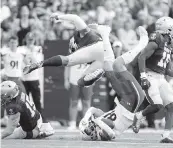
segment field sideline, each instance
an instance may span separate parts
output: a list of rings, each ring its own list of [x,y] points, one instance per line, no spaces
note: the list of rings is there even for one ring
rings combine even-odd
[[[54,135],[45,139],[25,140],[5,140],[1,141],[1,148],[145,148],[173,148],[173,144],[161,144],[159,143],[160,137],[161,132],[162,134],[162,130],[155,130],[145,129],[141,130],[139,134],[135,134],[130,130],[129,130],[125,133],[113,141],[103,142],[105,141],[84,141],[80,140],[79,136],[79,132],[77,130],[72,132],[73,131],[68,131],[64,129],[57,129]]]

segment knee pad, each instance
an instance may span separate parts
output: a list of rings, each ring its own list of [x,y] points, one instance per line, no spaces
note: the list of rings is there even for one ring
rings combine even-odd
[[[89,86],[90,86],[100,79],[101,77],[104,73],[103,69],[98,69],[92,73],[90,73],[86,75],[78,80],[78,86],[82,87]]]
[[[166,111],[173,112],[173,103],[171,103],[167,105],[164,107],[168,110]]]

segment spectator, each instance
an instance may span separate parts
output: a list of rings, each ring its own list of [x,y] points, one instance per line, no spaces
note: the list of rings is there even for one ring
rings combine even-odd
[[[0,23],[4,20],[11,16],[11,12],[10,9],[7,4],[7,0],[2,0],[0,4],[1,4],[0,11]]]
[[[123,52],[129,51],[129,50],[133,49],[133,48],[138,42],[136,33],[134,29],[134,23],[132,19],[130,19],[126,21],[124,25],[124,28],[119,29],[117,33],[119,40],[122,42],[123,46]]]
[[[23,80],[25,88],[26,88],[26,92],[29,97],[30,93],[32,97],[37,110],[41,113],[42,113],[41,100],[41,94],[40,81],[43,81],[43,69],[39,69],[34,71],[29,74],[23,76]],[[33,33],[28,33],[26,36],[26,46],[22,46],[20,49],[25,51],[26,53],[26,63],[30,64],[34,62],[41,62],[39,61],[43,60],[42,47],[40,46],[35,46],[34,44],[36,40],[35,38],[35,34]]]
[[[20,11],[20,15],[19,24],[20,29],[17,34],[19,38],[19,46],[23,45],[24,43],[23,44],[23,39],[24,39],[27,33],[31,31],[31,26],[33,25],[34,21],[34,20],[29,18],[29,10],[27,6],[22,6]]]
[[[79,79],[88,66],[85,64],[80,64],[82,65],[78,65],[68,68],[65,69],[65,75],[64,79],[65,83],[65,88],[70,90],[70,98],[69,115],[70,119],[69,126],[68,130],[72,130],[76,129],[76,122],[78,109],[77,108],[79,97],[80,93],[82,93],[81,99],[82,103],[83,110],[82,111],[83,117],[90,106],[91,104],[92,91],[93,87],[92,86],[88,87],[86,87],[80,88],[77,84],[78,79]]]
[[[112,21],[115,16],[116,15],[114,11],[113,12],[112,1],[110,0],[108,0],[104,2],[104,6],[100,6],[98,7],[96,12],[97,20],[98,24],[104,24],[108,25],[112,27]]]

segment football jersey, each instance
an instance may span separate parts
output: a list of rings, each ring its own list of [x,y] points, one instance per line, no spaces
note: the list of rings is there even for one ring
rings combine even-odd
[[[153,71],[158,73],[165,74],[166,68],[168,63],[170,62],[171,58],[172,49],[169,44],[170,40],[170,39],[167,38],[163,35],[159,33],[154,33],[150,35],[150,39],[149,42],[155,42],[158,46],[158,47],[154,52],[146,61],[146,68],[148,68]]]
[[[32,49],[30,49],[26,46],[21,46],[21,49],[19,50],[24,50],[26,55],[25,59],[27,64],[33,64],[31,63],[39,62],[43,60],[42,47],[40,46],[33,46]],[[23,76],[23,80],[25,81],[29,81],[38,80],[40,79],[40,74],[39,76],[41,69],[36,69],[38,70],[35,70],[28,74]]]
[[[80,37],[80,33],[79,31],[75,31],[74,36],[74,41],[76,44],[78,49],[86,46],[91,45],[97,42],[102,40],[101,36],[95,31],[91,29],[87,32],[86,30],[86,34],[82,37]]]
[[[22,92],[20,92],[20,94],[9,103],[6,106],[6,111],[8,116],[9,114],[9,116],[17,113],[20,112],[20,122],[19,120],[20,125],[24,131],[28,132],[33,130],[36,127],[38,119],[40,118],[40,114],[36,109],[34,104],[32,100],[30,100],[28,96]]]
[[[16,52],[13,52],[9,50],[5,51],[1,51],[1,57],[3,61],[4,67],[4,74],[9,77],[22,77],[23,73],[22,69],[23,67],[23,65],[24,55],[25,57],[24,53],[18,52],[18,48]]]

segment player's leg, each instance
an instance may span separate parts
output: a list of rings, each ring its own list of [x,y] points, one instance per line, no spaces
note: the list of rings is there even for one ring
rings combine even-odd
[[[40,86],[38,85],[40,85],[38,80],[34,80],[36,81],[32,81],[28,82],[30,83],[30,88],[32,97],[37,110],[41,113],[42,113],[41,101],[41,97]]]
[[[163,143],[173,143],[173,139],[170,137],[172,126],[173,128],[173,91],[171,86],[165,79],[164,81],[163,79],[162,84],[160,88],[160,94],[163,100],[163,103],[165,107],[165,129],[160,142]]]
[[[70,85],[70,97],[69,112],[69,121],[70,119],[69,124],[69,130],[74,129],[76,129],[76,125],[77,113],[78,112],[77,108],[79,96],[80,89],[79,86],[71,84]]]
[[[146,116],[150,114],[158,112],[163,106],[163,102],[161,97],[160,94],[159,87],[159,83],[157,78],[153,78],[155,77],[151,74],[148,74],[148,80],[149,80],[151,85],[149,89],[146,92],[145,90],[147,100],[149,101],[150,105],[147,106],[144,110],[139,112],[135,114],[133,124],[133,131],[136,133],[140,132],[139,131],[141,120]]]
[[[5,138],[7,139],[23,139],[27,137],[27,132],[23,131],[24,130],[20,127],[16,128],[12,134],[9,136]]]
[[[84,116],[86,112],[90,107],[91,105],[91,101],[93,93],[93,86],[88,87],[86,88],[87,87],[82,88],[82,95],[83,93],[82,101],[83,111],[82,109],[83,116]]]
[[[103,44],[101,41],[96,43],[95,44],[84,47],[71,54],[68,56],[64,56],[60,55],[54,56],[39,63],[35,63],[24,68],[24,74],[30,73],[32,71],[41,67],[52,66],[73,66],[79,64],[89,63],[91,62],[100,61],[100,62],[96,62],[94,66],[97,66],[94,68],[90,68],[86,74],[92,72],[97,69],[102,67],[104,57],[103,48]],[[93,67],[92,64],[91,66]],[[99,63],[101,62],[101,64]]]

